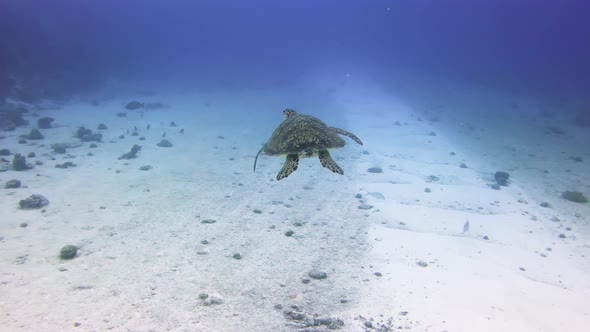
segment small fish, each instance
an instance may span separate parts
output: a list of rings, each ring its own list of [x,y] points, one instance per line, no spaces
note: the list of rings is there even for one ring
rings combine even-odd
[[[138,130],[136,126],[134,126],[134,131],[137,132]]]
[[[129,130],[127,128],[126,133],[127,134],[129,134]]]
[[[466,219],[466,221],[463,227],[463,232],[465,233],[469,231],[469,228],[470,224],[468,219]]]
[[[166,132],[164,132],[162,136],[162,137],[166,137]]]
[[[147,125],[147,130],[151,129],[150,128],[150,124]]]
[[[183,133],[184,133],[184,128],[180,130],[181,135]]]

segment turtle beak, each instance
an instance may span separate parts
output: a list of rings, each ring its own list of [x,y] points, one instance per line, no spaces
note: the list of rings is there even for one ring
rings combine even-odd
[[[288,118],[289,117],[295,113],[296,112],[292,109],[287,108],[283,110],[283,115],[284,119]]]

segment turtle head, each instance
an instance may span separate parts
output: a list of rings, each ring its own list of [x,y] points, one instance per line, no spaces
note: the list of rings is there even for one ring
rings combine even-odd
[[[286,119],[290,117],[291,116],[295,115],[297,112],[295,110],[291,109],[287,109],[289,108],[283,110],[283,117]]]

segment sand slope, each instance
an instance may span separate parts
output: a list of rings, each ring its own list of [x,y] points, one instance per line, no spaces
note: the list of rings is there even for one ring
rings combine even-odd
[[[98,107],[76,102],[42,114],[56,117],[57,128],[45,130],[45,146],[16,144],[16,136],[28,129],[5,134],[2,146],[21,153],[35,152],[44,165],[28,171],[0,173],[1,183],[16,177],[28,188],[2,189],[0,241],[0,325],[8,331],[290,331],[327,317],[342,319],[341,331],[404,329],[419,331],[581,331],[590,320],[586,299],[590,294],[588,254],[588,206],[564,201],[538,184],[538,176],[512,154],[493,153],[504,149],[471,133],[447,113],[441,112],[441,122],[430,122],[420,110],[380,91],[366,91],[357,98],[342,87],[327,98],[339,112],[333,124],[351,130],[365,141],[362,147],[349,140],[346,148],[331,153],[345,171],[345,176],[334,175],[321,167],[317,159],[302,159],[298,172],[280,182],[273,181],[282,164],[281,158],[262,156],[256,173],[252,173],[253,156],[280,120],[280,91],[219,95],[161,96],[172,108],[146,113],[143,118],[131,111],[127,119],[115,117],[125,100],[113,100]],[[58,142],[77,142],[70,135],[81,124],[93,129],[101,121],[109,126],[99,147],[92,150],[86,143],[69,151],[78,167],[64,170],[53,168],[65,155],[52,162],[49,145]],[[36,192],[51,200],[43,212],[18,210],[18,201]],[[510,187],[492,190],[493,172],[504,169],[514,176]],[[56,257],[65,243],[80,247],[78,258],[64,262]],[[136,142],[144,146],[137,159],[126,161],[116,160]],[[327,279],[315,280],[307,274],[315,268],[327,272]],[[174,148],[155,147],[164,132]],[[146,140],[141,142],[126,133],[135,126]],[[367,168],[381,166],[382,173],[369,173]],[[142,165],[152,165],[149,171],[137,170]],[[273,107],[277,112],[255,112]],[[326,325],[307,327],[323,331]],[[552,208],[538,206],[546,200]],[[568,181],[558,177],[551,183]],[[373,207],[359,210],[363,203]]]

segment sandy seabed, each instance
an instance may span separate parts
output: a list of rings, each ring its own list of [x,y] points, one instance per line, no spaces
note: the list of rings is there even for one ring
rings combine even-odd
[[[251,170],[256,152],[281,120],[280,108],[290,106],[316,116],[313,104],[283,105],[276,90],[234,95],[155,96],[171,108],[115,117],[129,99],[109,100],[95,106],[76,101],[38,115],[55,117],[54,128],[42,130],[45,139],[18,145],[17,137],[31,128],[2,133],[1,147],[20,154],[36,153],[28,162],[43,162],[27,172],[0,172],[0,184],[18,178],[24,187],[0,190],[0,331],[322,331],[337,327],[340,331],[585,331],[590,324],[589,206],[560,199],[560,192],[575,189],[589,194],[589,181],[587,133],[558,119],[459,118],[457,109],[481,105],[483,100],[509,107],[511,99],[481,94],[477,102],[428,106],[428,113],[399,99],[378,94],[356,98],[345,92],[334,94],[335,125],[354,132],[365,142],[363,147],[346,138],[348,145],[331,153],[346,175],[331,174],[314,158],[301,159],[299,169],[284,181],[273,180],[283,161],[280,157],[261,156],[256,173]],[[109,126],[96,149],[71,137],[79,125],[94,129],[100,122]],[[50,204],[39,210],[19,210],[19,202],[33,193],[47,197]],[[58,256],[62,246],[69,244],[79,247],[77,258],[62,261]],[[495,171],[511,173],[510,186],[493,189]],[[136,159],[117,160],[136,143],[143,146]],[[72,143],[66,154],[53,154],[50,144]],[[547,133],[547,122],[564,127],[565,135]],[[156,147],[164,132],[174,147]],[[78,166],[61,170],[54,165],[68,160]],[[325,271],[326,279],[312,279],[310,271]],[[585,162],[570,161],[568,156],[583,155]],[[382,173],[367,172],[370,167],[381,167]],[[136,126],[140,136],[130,136]],[[148,164],[151,170],[138,170]]]

